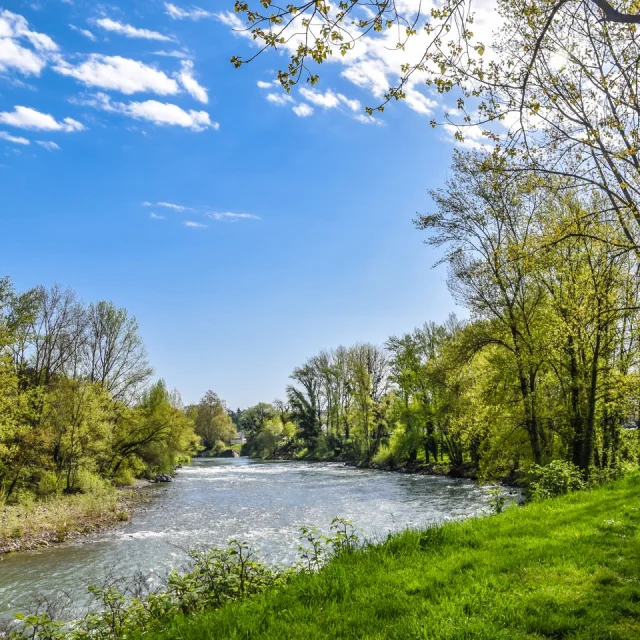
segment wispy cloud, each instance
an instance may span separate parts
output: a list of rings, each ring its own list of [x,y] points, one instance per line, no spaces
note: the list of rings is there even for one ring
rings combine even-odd
[[[42,113],[30,108],[22,106],[16,106],[13,112],[0,112],[0,122],[17,128],[48,131],[62,131],[66,132],[81,131],[85,129],[84,125],[77,121],[68,117],[59,122],[49,114]]]
[[[36,141],[36,145],[37,144],[46,149],[49,151],[53,151],[58,150],[60,149],[59,145],[54,142],[50,141]]]
[[[262,89],[272,88],[274,86],[274,82],[268,82],[260,80],[257,82],[257,86]]]
[[[242,220],[258,220],[261,218],[258,216],[253,214],[243,213],[221,212],[210,212],[204,215],[210,218],[217,221],[223,221],[236,222]]]
[[[206,89],[199,84],[193,74],[194,63],[190,60],[184,60],[182,63],[182,68],[177,77],[180,83],[184,88],[193,98],[202,103],[207,104],[208,102],[208,95]]]
[[[0,139],[1,139],[14,144],[25,145],[23,146],[30,145],[30,141],[23,137],[13,136],[5,131],[0,131]]]
[[[87,86],[110,90],[115,90],[128,95],[139,92],[150,92],[162,95],[175,95],[180,93],[180,88],[176,80],[167,76],[164,72],[136,60],[117,56],[106,56],[99,54],[91,54],[85,61],[75,66],[61,60],[54,66],[54,70],[63,75],[72,77]]]
[[[296,115],[300,117],[306,117],[310,116],[314,113],[314,109],[309,105],[305,103],[300,104],[295,106],[294,105],[293,110]]]
[[[169,103],[164,103],[154,100],[149,100],[141,102],[132,102],[126,103],[112,102],[106,94],[97,94],[94,98],[84,103],[108,112],[119,113],[140,120],[145,120],[160,126],[177,126],[189,129],[196,132],[200,132],[210,129],[219,130],[219,123],[212,121],[206,111],[185,110],[177,105]]]
[[[188,8],[183,8],[171,3],[165,2],[165,9],[167,14],[173,19],[179,20],[186,19],[197,21],[204,18],[214,18],[215,14],[195,6],[192,6]]]
[[[166,202],[158,202],[154,203],[146,201],[141,204],[146,207],[152,207],[152,206],[165,208],[180,212],[194,211],[192,208],[177,204]]]
[[[356,120],[364,124],[382,125],[383,121],[370,115],[362,114],[357,114],[355,117]]]
[[[165,218],[165,217],[152,212],[149,217],[152,219],[157,220],[164,220]]]
[[[86,29],[75,26],[77,25],[69,24],[69,28],[74,31],[81,34],[82,35],[90,40],[95,42],[97,39],[95,35],[90,31]]]
[[[193,58],[193,57],[188,51],[184,50],[172,50],[168,51],[161,50],[153,52],[153,55],[164,57],[170,57],[180,59],[189,60]]]
[[[137,28],[127,24],[107,18],[96,19],[96,24],[103,29],[130,38],[143,39],[161,41],[174,41],[174,38],[170,37],[158,32],[142,28]]]
[[[190,221],[186,221],[185,220],[184,225],[190,228],[198,228],[198,229],[207,227],[207,225],[198,222]]]
[[[0,71],[15,70],[25,75],[39,76],[51,55],[58,51],[58,46],[48,35],[30,30],[28,21],[24,17],[7,10],[0,10]]]
[[[289,103],[295,102],[292,97],[286,94],[274,93],[270,93],[265,97],[268,101],[279,106],[283,106]]]

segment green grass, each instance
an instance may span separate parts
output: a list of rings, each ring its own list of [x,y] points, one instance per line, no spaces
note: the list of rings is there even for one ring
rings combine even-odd
[[[634,474],[613,484],[595,490],[509,510],[499,516],[471,520],[418,531],[408,531],[390,538],[387,542],[336,559],[316,575],[300,574],[285,586],[247,601],[229,604],[218,611],[170,620],[162,632],[144,636],[167,640],[242,639],[305,640],[314,639],[392,639],[457,640],[470,639],[505,640],[542,638],[604,640],[640,638],[640,475]]]

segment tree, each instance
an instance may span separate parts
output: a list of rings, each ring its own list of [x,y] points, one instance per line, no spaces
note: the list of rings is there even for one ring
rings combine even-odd
[[[204,448],[208,450],[212,449],[218,441],[227,442],[233,438],[236,434],[236,429],[223,401],[212,391],[208,391],[203,397],[197,406],[195,419],[196,429],[196,433],[201,437]]]
[[[114,397],[127,401],[133,399],[140,388],[152,373],[139,332],[139,327],[135,317],[129,317],[126,309],[118,309],[113,303],[102,301],[95,304],[90,304],[87,310],[87,318],[85,363],[88,379],[104,386]]]

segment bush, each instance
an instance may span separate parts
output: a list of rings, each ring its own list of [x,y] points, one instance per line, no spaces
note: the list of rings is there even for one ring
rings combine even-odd
[[[372,459],[372,463],[381,467],[386,468],[386,467],[395,468],[399,462],[397,457],[395,453],[390,446],[386,445],[382,445]]]
[[[546,466],[535,465],[532,470],[537,477],[537,481],[531,483],[530,488],[532,500],[541,500],[585,489],[586,485],[581,470],[571,462],[559,460],[554,460]]]

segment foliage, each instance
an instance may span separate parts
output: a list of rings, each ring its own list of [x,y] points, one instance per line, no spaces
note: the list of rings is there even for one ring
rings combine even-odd
[[[102,497],[110,484],[129,483],[138,477],[173,471],[177,463],[194,453],[199,441],[194,432],[194,424],[184,411],[178,394],[169,392],[162,381],[149,385],[150,370],[136,320],[110,302],[103,301],[86,306],[78,301],[74,292],[56,285],[50,288],[39,287],[21,294],[15,292],[9,279],[0,279],[0,503],[28,502],[35,498],[53,498],[59,494],[91,493]]]
[[[537,479],[531,483],[530,487],[532,499],[537,500],[547,499],[576,491],[584,490],[586,486],[580,469],[568,461],[556,460],[543,467],[536,465],[532,470]]]

